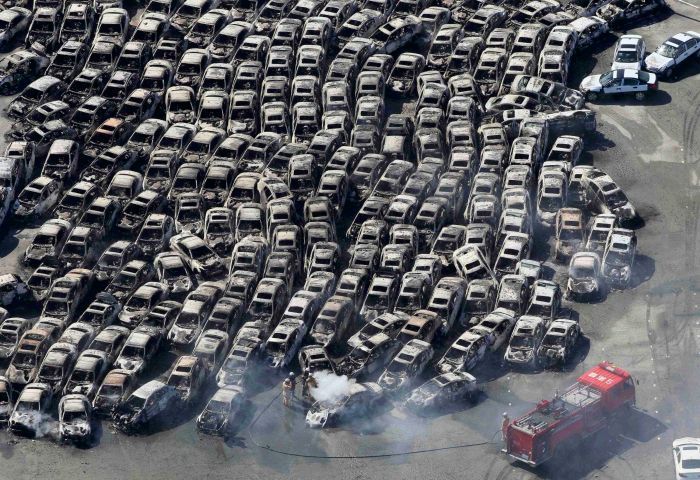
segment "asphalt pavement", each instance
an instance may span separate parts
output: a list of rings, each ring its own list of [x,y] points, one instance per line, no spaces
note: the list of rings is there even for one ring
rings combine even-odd
[[[465,479],[661,479],[674,477],[670,449],[673,438],[700,435],[700,382],[698,372],[700,321],[700,276],[697,272],[700,243],[697,238],[700,203],[700,61],[691,60],[674,81],[660,83],[660,91],[642,102],[629,98],[610,99],[590,106],[598,113],[598,132],[586,141],[586,159],[607,171],[625,190],[643,218],[637,232],[639,249],[632,289],[611,293],[600,303],[570,305],[585,334],[577,359],[563,372],[513,373],[492,363],[475,374],[483,383],[483,394],[475,403],[461,405],[423,418],[390,408],[370,419],[357,421],[350,426],[321,431],[306,429],[302,404],[289,409],[282,407],[276,378],[260,388],[235,434],[226,440],[199,435],[192,420],[196,411],[177,419],[146,436],[129,437],[113,432],[105,422],[97,444],[88,450],[61,446],[50,439],[18,439],[0,431],[0,479],[34,478],[159,479],[199,478],[268,479]],[[578,453],[535,470],[514,464],[499,451],[501,412],[514,416],[574,382],[578,375],[604,359],[630,370],[637,380],[637,412],[590,439]],[[685,2],[669,0],[673,12],[648,19],[628,31],[643,35],[650,51],[674,32],[700,29],[700,8]],[[575,58],[575,80],[609,67],[617,33],[603,40],[598,48]],[[0,244],[3,271],[21,271],[17,260],[33,235],[31,230],[9,231]],[[562,276],[561,266],[554,268],[556,276]]]

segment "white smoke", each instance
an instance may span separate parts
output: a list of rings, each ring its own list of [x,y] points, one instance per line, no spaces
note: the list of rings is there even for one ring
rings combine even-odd
[[[58,438],[58,422],[52,417],[49,414],[43,413],[39,416],[37,423],[35,427],[35,438],[40,438],[46,436],[48,436],[54,440]]]
[[[356,379],[350,379],[345,375],[339,376],[327,371],[320,371],[313,375],[318,387],[309,389],[311,394],[315,400],[324,402],[333,403],[337,402],[346,395],[350,393],[352,386],[356,383]]]
[[[34,431],[34,438],[36,439],[48,436],[53,439],[58,438],[58,422],[52,417],[49,414],[36,412],[32,412],[23,415],[19,418]]]

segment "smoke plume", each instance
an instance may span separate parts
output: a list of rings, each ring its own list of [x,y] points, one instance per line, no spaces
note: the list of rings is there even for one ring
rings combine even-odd
[[[350,392],[352,386],[356,383],[356,379],[349,379],[346,375],[338,376],[327,371],[321,371],[314,374],[315,379],[318,387],[309,389],[315,400],[324,402],[333,403],[337,402]]]

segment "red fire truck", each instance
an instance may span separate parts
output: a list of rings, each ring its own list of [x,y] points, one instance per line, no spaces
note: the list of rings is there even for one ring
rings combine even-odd
[[[554,455],[559,447],[573,444],[605,427],[611,417],[635,404],[635,388],[633,379],[628,372],[607,362],[602,362],[578,378],[578,381],[562,394],[558,394],[551,400],[543,400],[530,412],[508,423],[504,422],[504,433],[505,447],[503,451],[515,459],[534,466],[544,463]]]

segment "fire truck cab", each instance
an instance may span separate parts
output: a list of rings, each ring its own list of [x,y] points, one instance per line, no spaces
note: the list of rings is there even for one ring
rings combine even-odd
[[[513,458],[533,466],[538,466],[550,459],[561,446],[574,444],[602,429],[615,414],[621,413],[635,404],[635,386],[634,381],[628,372],[608,362],[602,362],[578,378],[578,381],[562,394],[558,394],[551,400],[543,400],[531,411],[520,417],[508,422],[503,425],[505,447],[503,451]]]

